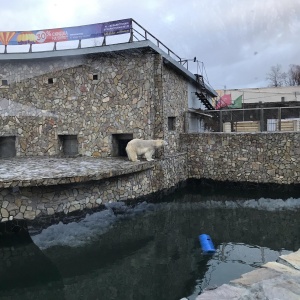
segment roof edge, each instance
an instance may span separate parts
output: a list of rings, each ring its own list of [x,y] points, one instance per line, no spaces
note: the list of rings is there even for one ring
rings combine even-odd
[[[83,48],[70,49],[34,52],[10,53],[0,54],[0,62],[7,61],[12,61],[33,60],[37,59],[60,58],[70,56],[79,56],[92,54],[113,52],[117,51],[134,50],[145,48],[150,48],[161,55],[163,59],[166,64],[171,64],[172,67],[183,75],[190,81],[194,84],[198,84],[197,80],[195,75],[185,68],[178,62],[149,40],[142,41],[135,41],[133,42],[116,44],[100,46]],[[205,84],[206,90],[213,96],[217,96],[217,93],[215,91]]]

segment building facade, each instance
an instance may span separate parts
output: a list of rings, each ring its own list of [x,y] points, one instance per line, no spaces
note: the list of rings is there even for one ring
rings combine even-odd
[[[38,53],[14,54],[1,54],[0,95],[1,107],[0,132],[1,156],[19,156],[52,155],[56,156],[67,155],[78,155],[98,157],[123,156],[126,144],[132,138],[155,139],[165,139],[170,146],[164,151],[171,153],[177,152],[179,135],[186,130],[186,113],[190,106],[200,105],[195,98],[195,92],[201,87],[195,76],[170,57],[150,41],[143,41],[119,45]],[[214,91],[207,89],[210,97],[214,95]]]
[[[284,102],[295,102],[300,101],[300,86],[289,86],[285,87],[275,87],[255,88],[235,89],[217,90],[218,98],[230,93],[232,101],[233,101],[242,95],[243,103],[246,107],[248,104],[269,103],[274,103],[274,105]]]

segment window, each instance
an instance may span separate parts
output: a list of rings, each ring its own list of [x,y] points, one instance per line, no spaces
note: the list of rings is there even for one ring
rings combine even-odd
[[[98,80],[98,74],[93,74],[93,80]]]
[[[59,140],[62,146],[62,151],[63,155],[68,156],[76,156],[78,153],[78,144],[77,135],[59,135]]]
[[[15,157],[16,155],[16,149],[15,145],[16,137],[14,136],[8,136],[4,137],[0,137],[0,158],[4,158]]]
[[[53,84],[54,82],[53,78],[48,78],[48,84]]]
[[[168,130],[170,131],[174,131],[176,126],[175,127],[176,123],[176,117],[168,117]]]
[[[1,85],[4,86],[8,86],[8,80],[3,79],[2,81],[1,79]]]

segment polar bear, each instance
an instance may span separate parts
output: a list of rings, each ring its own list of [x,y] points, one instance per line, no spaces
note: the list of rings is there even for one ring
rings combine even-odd
[[[144,155],[147,161],[151,161],[153,160],[152,155],[154,154],[155,150],[156,149],[160,148],[167,144],[165,141],[160,139],[154,140],[132,139],[134,140],[129,141],[125,149],[127,153],[129,160],[134,162],[136,161],[140,161],[136,158],[138,158],[138,156]]]

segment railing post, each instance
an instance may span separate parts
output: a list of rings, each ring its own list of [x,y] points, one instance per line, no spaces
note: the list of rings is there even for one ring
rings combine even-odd
[[[281,108],[278,108],[278,131],[281,131]]]
[[[281,131],[281,107],[278,107],[278,122],[277,120],[278,127],[278,131]]]
[[[263,132],[264,130],[264,111],[262,107],[260,110],[260,131]]]
[[[130,43],[133,42],[133,28],[131,28],[130,31],[130,37],[129,41]]]
[[[221,113],[219,115],[220,119],[219,117],[220,121],[220,127],[219,132],[223,132],[223,123],[222,116],[222,112],[220,109],[219,113]]]

